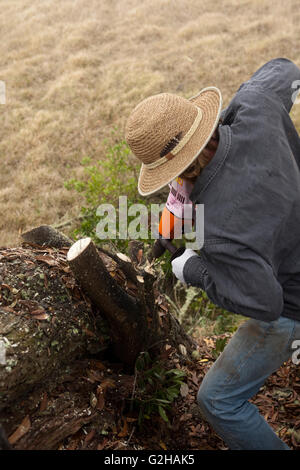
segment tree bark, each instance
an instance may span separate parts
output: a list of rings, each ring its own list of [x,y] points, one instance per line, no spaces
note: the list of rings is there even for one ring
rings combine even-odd
[[[71,245],[73,241],[71,239],[52,227],[47,225],[42,225],[40,226],[28,231],[21,234],[22,239],[26,242],[30,243],[34,243],[42,246],[46,246],[54,248],[54,247],[59,248],[66,247]]]
[[[136,250],[134,264],[123,254],[113,254],[95,246],[91,239],[78,240],[68,251],[66,237],[58,232],[53,237],[53,229],[32,229],[30,236],[31,243],[23,243],[22,247],[0,249],[0,346],[6,350],[5,364],[0,364],[0,410],[7,412],[42,383],[47,391],[54,385],[61,371],[76,359],[103,352],[112,344],[116,358],[132,371],[137,357],[141,352],[149,350],[155,358],[168,344],[176,349],[179,356],[189,359],[196,345],[169,311],[167,302],[159,291],[157,277],[141,252]],[[64,427],[64,434],[71,433],[89,418],[83,413],[78,422],[70,414],[70,423]],[[54,418],[49,428],[46,422],[44,429],[52,430],[60,438],[63,425],[60,416]],[[57,439],[47,441],[46,432],[43,446],[56,446]],[[21,441],[26,448],[31,444]],[[57,248],[60,244],[59,239],[65,248]],[[51,247],[54,241],[55,248]]]
[[[25,248],[9,248],[0,250],[0,347],[4,360],[0,361],[0,410],[28,392],[38,384],[48,379],[55,372],[57,376],[64,364],[71,363],[76,358],[105,350],[110,343],[106,324],[95,308],[91,308],[90,301],[82,293],[67,265],[65,258],[66,250],[39,249],[28,246]]]
[[[101,383],[109,382],[113,387],[118,386],[121,381],[117,382],[116,377],[124,381],[127,377],[112,375],[112,371],[108,372],[105,365],[96,360],[86,359],[81,359],[64,366],[53,379],[50,391],[47,383],[42,383],[29,394],[5,409],[0,414],[3,428],[0,424],[0,449],[6,449],[10,448],[24,450],[45,450],[58,449],[65,439],[75,434],[83,427],[89,426],[90,430],[94,429],[97,433],[102,429],[111,428],[116,425],[116,417],[104,409],[108,399],[104,391],[100,407],[97,401],[98,396],[97,391]],[[97,368],[97,364],[101,364],[102,369]],[[69,444],[65,443],[67,449]]]

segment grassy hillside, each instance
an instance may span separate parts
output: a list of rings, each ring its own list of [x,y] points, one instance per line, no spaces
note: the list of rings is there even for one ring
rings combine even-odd
[[[271,58],[285,56],[300,64],[300,12],[297,0],[230,0],[151,0],[89,0],[0,0],[0,79],[7,83],[7,105],[0,105],[0,245],[12,246],[16,242],[19,230],[24,230],[41,223],[54,223],[77,215],[81,202],[79,196],[65,189],[63,183],[71,176],[80,177],[83,170],[79,163],[82,157],[102,158],[104,154],[103,139],[109,135],[112,128],[116,126],[122,135],[127,116],[138,101],[152,94],[167,91],[189,97],[207,85],[216,85],[222,89],[226,104],[241,82],[247,79],[258,67]],[[300,105],[294,107],[293,116],[300,128]]]

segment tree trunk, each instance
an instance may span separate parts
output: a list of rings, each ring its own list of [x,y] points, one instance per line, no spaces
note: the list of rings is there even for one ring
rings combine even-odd
[[[178,322],[169,312],[155,285],[154,271],[151,275],[149,268],[136,270],[135,271],[129,259],[120,254],[114,257],[98,250],[90,238],[84,238],[73,244],[68,253],[67,259],[72,270],[83,290],[105,316],[110,326],[111,335],[116,356],[125,364],[133,366],[139,353],[150,348],[156,348],[156,352],[166,343],[176,347],[182,353],[183,349],[188,355],[195,347],[190,337],[186,335]]]
[[[105,387],[105,382],[114,387],[118,386],[128,380],[126,376],[120,376],[116,373],[108,372],[106,366],[98,360],[84,359],[73,361],[60,369],[59,374],[53,378],[50,391],[47,383],[42,383],[34,388],[26,397],[22,397],[22,401],[18,400],[11,406],[2,411],[1,416],[3,428],[0,427],[0,449],[8,449],[11,445],[14,449],[27,450],[46,450],[57,449],[65,439],[77,433],[81,428],[89,426],[90,430],[94,429],[98,433],[103,429],[115,427],[118,417],[105,409],[105,403],[110,398],[106,399],[105,390],[101,402],[97,402],[98,392],[101,382]],[[3,427],[7,433],[4,434]],[[120,400],[120,391],[118,395]]]
[[[63,365],[72,362],[75,358],[106,349],[110,341],[105,323],[97,311],[92,309],[89,300],[85,298],[75,281],[65,260],[66,250],[41,249],[28,246],[27,248],[9,248],[0,250],[0,352],[4,356],[0,362],[0,410],[38,384],[48,379],[55,372],[56,376]]]
[[[62,373],[79,358],[87,358],[105,351],[112,345],[116,359],[133,371],[136,358],[141,352],[149,350],[153,357],[170,346],[177,350],[178,356],[189,358],[196,345],[184,331],[175,317],[170,314],[167,302],[158,289],[156,276],[140,250],[134,250],[134,263],[123,254],[112,254],[96,246],[89,238],[78,241],[70,247],[71,241],[51,227],[42,226],[26,233],[24,238],[32,241],[16,248],[0,248],[0,422],[9,425],[10,440],[14,429],[12,420],[17,404],[30,400],[30,394],[42,386],[44,390],[52,390]],[[24,438],[19,436],[19,448],[55,448],[59,440],[74,432],[92,419],[79,404],[73,414],[63,399],[57,402],[57,412],[51,417],[37,417],[35,423],[31,424],[31,430]],[[43,429],[43,435],[39,441],[39,429]],[[28,419],[21,430],[29,424]],[[66,414],[69,418],[64,420]]]
[[[139,353],[149,349],[155,355],[167,344],[176,348],[179,355],[186,354],[188,357],[195,348],[193,341],[184,331],[175,317],[169,313],[167,303],[157,289],[155,273],[147,266],[134,266],[128,258],[121,254],[114,255],[96,247],[90,239],[78,240],[70,249],[64,248],[57,249],[45,248],[44,244],[51,244],[53,231],[48,232],[43,225],[43,233],[49,233],[51,239],[43,238],[43,249],[37,244],[25,244],[18,248],[8,248],[0,250],[0,346],[6,350],[6,365],[0,365],[0,409],[49,377],[64,364],[70,363],[74,358],[106,350],[111,339],[116,358],[132,368]],[[38,228],[30,232],[38,234],[36,241],[40,242],[40,232]],[[73,278],[72,271],[79,284]]]
[[[41,246],[46,246],[54,248],[60,248],[65,247],[71,245],[73,241],[60,232],[54,228],[50,226],[46,225],[42,225],[29,231],[22,233],[22,238],[25,242],[37,244]]]

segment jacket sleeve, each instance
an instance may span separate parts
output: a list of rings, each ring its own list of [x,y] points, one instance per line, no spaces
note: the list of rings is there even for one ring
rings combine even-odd
[[[220,307],[235,313],[267,322],[278,319],[283,310],[283,295],[282,288],[274,275],[272,267],[262,258],[248,248],[237,243],[217,243],[209,248],[209,253],[202,251],[199,256],[194,256],[187,260],[184,266],[183,273],[184,280],[188,284],[199,287],[205,291],[212,302]]]
[[[268,62],[256,71],[249,80],[241,85],[240,89],[246,85],[250,85],[258,86],[266,91],[266,93],[271,92],[279,97],[289,113],[296,99],[297,91],[300,87],[300,70],[298,66],[288,59],[284,58],[277,58]]]

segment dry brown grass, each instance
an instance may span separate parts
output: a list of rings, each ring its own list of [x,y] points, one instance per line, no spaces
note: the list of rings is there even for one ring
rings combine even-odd
[[[71,176],[83,174],[79,163],[82,157],[88,155],[98,159],[103,157],[103,138],[108,136],[112,127],[117,126],[122,134],[128,114],[138,101],[150,95],[164,91],[174,92],[188,97],[207,85],[216,85],[222,89],[226,104],[241,82],[247,79],[258,67],[271,58],[282,56],[290,58],[300,65],[300,14],[297,0],[230,0],[152,0],[88,0],[0,0],[0,79],[7,83],[7,105],[0,105],[1,118],[0,135],[0,245],[10,246],[16,243],[19,231],[43,223],[54,223],[77,215],[81,203],[80,198],[64,189],[63,182]],[[300,127],[300,106],[292,112],[294,117]]]

